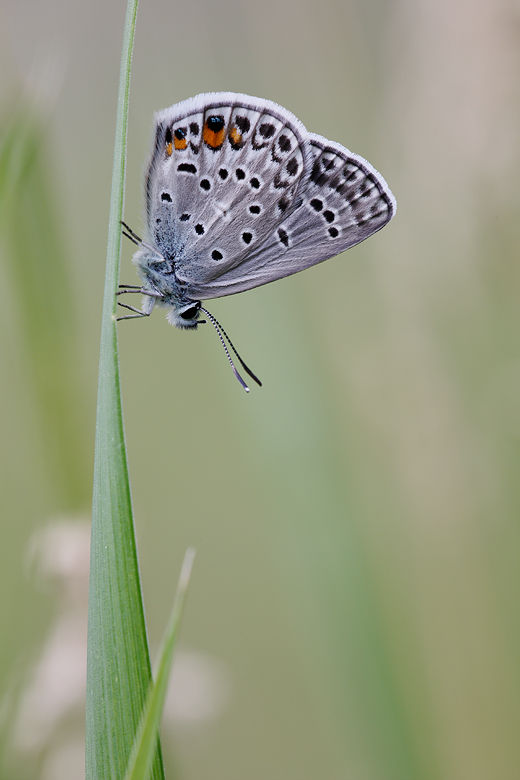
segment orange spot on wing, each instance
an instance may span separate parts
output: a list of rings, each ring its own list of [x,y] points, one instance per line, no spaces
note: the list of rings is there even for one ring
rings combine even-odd
[[[174,146],[176,150],[181,150],[186,149],[187,145],[187,140],[186,138],[182,138],[180,139],[174,136]]]
[[[238,145],[241,143],[242,139],[242,135],[238,129],[237,127],[233,127],[229,134],[231,140],[234,144]]]
[[[166,144],[166,154],[169,156],[171,156],[173,148],[172,142],[170,142]]]
[[[223,144],[225,136],[225,127],[219,131],[215,132],[210,129],[205,125],[203,132],[203,140],[210,148],[215,149],[219,148]]]

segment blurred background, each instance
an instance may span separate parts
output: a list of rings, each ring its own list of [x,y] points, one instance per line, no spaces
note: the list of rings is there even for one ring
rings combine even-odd
[[[197,556],[163,733],[167,777],[182,780],[298,779],[375,780],[516,780],[520,777],[520,527],[520,216],[520,6],[517,0],[275,0],[142,1],[137,24],[130,109],[126,221],[141,232],[143,173],[150,149],[153,112],[205,90],[239,91],[275,100],[296,114],[307,127],[365,156],[385,176],[399,203],[395,221],[364,244],[300,275],[210,305],[264,386],[246,395],[234,379],[212,328],[186,334],[171,328],[159,311],[149,320],[119,326],[123,402],[140,558],[152,658],[167,620],[183,552],[194,544]],[[0,6],[0,152],[1,372],[0,716],[2,778],[80,779],[83,774],[84,677],[89,530],[99,334],[124,1],[6,0]],[[121,281],[137,284],[128,241],[123,246]]]

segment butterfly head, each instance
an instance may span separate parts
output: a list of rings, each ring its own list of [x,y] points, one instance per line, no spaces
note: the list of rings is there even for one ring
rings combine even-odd
[[[201,301],[190,301],[182,305],[173,307],[167,315],[168,322],[178,328],[186,330],[195,330],[201,322],[199,319],[199,315],[201,307]]]

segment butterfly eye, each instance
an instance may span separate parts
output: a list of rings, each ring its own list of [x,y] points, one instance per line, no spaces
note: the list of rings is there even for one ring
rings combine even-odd
[[[179,313],[180,317],[185,320],[191,320],[196,318],[198,314],[200,307],[200,302],[199,302]]]

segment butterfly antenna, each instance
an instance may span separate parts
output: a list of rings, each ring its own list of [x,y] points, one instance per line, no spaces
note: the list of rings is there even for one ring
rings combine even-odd
[[[249,368],[241,358],[226,332],[219,322],[209,311],[202,307],[201,309],[212,323],[220,339],[235,375],[246,391],[249,392],[249,389],[240,376],[237,371],[225,342],[227,338],[228,343],[244,369],[253,380],[260,386],[262,386],[261,382]]]
[[[222,334],[220,331],[217,323],[211,315],[208,315],[210,320],[214,327],[218,335],[226,354],[232,369],[237,379],[245,390],[247,392],[251,391],[238,372],[234,364]]]
[[[212,320],[214,325],[216,324],[228,342],[243,368],[252,379],[260,386],[262,386],[262,383],[259,379],[244,362],[234,346],[230,338],[227,333],[223,327],[214,316],[210,314],[207,310],[202,307],[201,306],[201,310]]]

